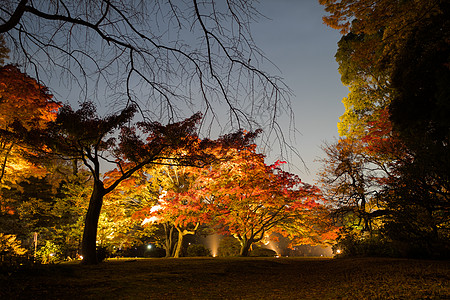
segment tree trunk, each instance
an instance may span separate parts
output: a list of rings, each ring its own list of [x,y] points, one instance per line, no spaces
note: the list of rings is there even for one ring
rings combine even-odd
[[[82,241],[82,252],[83,259],[82,263],[89,265],[98,263],[96,248],[97,230],[99,218],[100,213],[105,192],[102,181],[94,181],[94,188],[90,200],[88,209],[85,220],[85,224]]]
[[[240,252],[240,256],[247,257],[249,254],[250,249],[253,242],[253,240],[251,239],[242,239],[241,241],[240,239],[241,247]]]
[[[191,230],[185,229],[181,229],[176,226],[175,226],[178,232],[178,239],[174,255],[172,256],[175,258],[179,258],[181,251],[183,242],[183,238],[184,236],[189,234],[194,235],[196,232],[198,228],[200,223],[197,223],[193,229]]]
[[[175,251],[173,257],[175,258],[179,258],[180,256],[181,250],[182,248],[184,233],[177,229],[178,231],[178,240],[177,242]]]
[[[165,257],[168,258],[173,256],[173,252],[175,251],[174,246],[174,239],[173,235],[174,231],[174,226],[173,226],[168,223],[164,223],[163,226],[164,226],[165,236],[165,240],[164,247],[166,251],[166,253]]]

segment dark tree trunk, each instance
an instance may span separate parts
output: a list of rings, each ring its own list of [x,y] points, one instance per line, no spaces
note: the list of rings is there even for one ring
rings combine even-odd
[[[251,239],[242,239],[241,241],[240,239],[241,247],[240,252],[240,256],[247,257],[249,254],[250,249],[253,242],[253,240]]]
[[[82,245],[82,252],[83,259],[82,263],[90,265],[93,264],[97,264],[98,262],[96,251],[97,228],[104,195],[105,195],[105,192],[102,181],[94,181],[94,188],[90,200],[88,209],[85,220],[85,225],[83,234]]]

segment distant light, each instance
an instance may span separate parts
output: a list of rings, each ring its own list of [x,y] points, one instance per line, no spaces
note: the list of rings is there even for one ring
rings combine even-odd
[[[148,246],[147,244],[147,249],[149,249],[149,251],[152,247],[152,245],[150,243]]]
[[[337,252],[335,253],[340,254],[341,252],[341,250],[339,249],[335,251]]]
[[[81,255],[79,256],[80,260],[83,260],[83,256]]]
[[[50,253],[50,256],[54,256],[54,253]]]

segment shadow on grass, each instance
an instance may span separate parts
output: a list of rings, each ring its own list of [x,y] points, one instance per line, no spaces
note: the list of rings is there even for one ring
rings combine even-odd
[[[72,263],[68,264],[37,266],[20,269],[13,273],[0,274],[0,299],[450,299],[450,262],[417,260],[372,258],[350,259],[254,258],[184,258],[180,259],[112,259],[96,266],[84,266]]]

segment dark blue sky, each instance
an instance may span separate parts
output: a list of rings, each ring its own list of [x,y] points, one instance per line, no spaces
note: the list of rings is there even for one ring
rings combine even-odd
[[[296,128],[300,131],[295,144],[310,171],[309,175],[305,170],[300,160],[293,159],[291,172],[297,173],[305,182],[315,183],[316,176],[320,163],[313,161],[323,154],[319,147],[325,141],[332,141],[338,136],[337,127],[338,118],[344,113],[344,107],[341,101],[348,93],[348,89],[341,84],[337,64],[334,57],[340,37],[339,32],[324,25],[321,17],[326,13],[316,0],[261,0],[257,7],[259,11],[269,19],[260,19],[258,24],[253,24],[253,32],[256,43],[264,52],[269,59],[280,69],[281,76],[293,91],[292,103],[296,122]],[[270,154],[268,163],[271,163],[270,158],[277,154]],[[278,72],[274,68],[272,72]]]
[[[322,23],[322,16],[326,13],[316,0],[261,0],[256,6],[257,10],[268,18],[261,17],[252,27],[253,36],[257,45],[278,68],[278,69],[269,64],[257,65],[272,75],[280,75],[295,94],[291,98],[296,128],[299,132],[292,146],[297,148],[310,172],[306,171],[300,159],[292,156],[290,171],[299,174],[303,181],[314,184],[320,164],[314,161],[323,154],[320,148],[324,141],[333,141],[337,135],[337,126],[338,118],[344,113],[344,107],[341,101],[349,91],[341,84],[337,64],[334,58],[340,36],[338,31],[329,28]],[[75,106],[79,98],[74,96],[77,91],[77,87],[72,85],[66,86],[60,82],[65,80],[56,74],[46,82],[59,101],[68,101]],[[98,103],[104,102],[110,104],[111,101],[102,101],[103,97],[108,98],[109,89],[102,86],[97,90],[105,91],[106,95],[100,94]],[[274,151],[268,155],[267,163],[273,163],[278,157],[280,153]],[[286,122],[282,128],[288,129],[289,116],[282,116],[279,122]],[[118,108],[112,104],[113,110]]]

